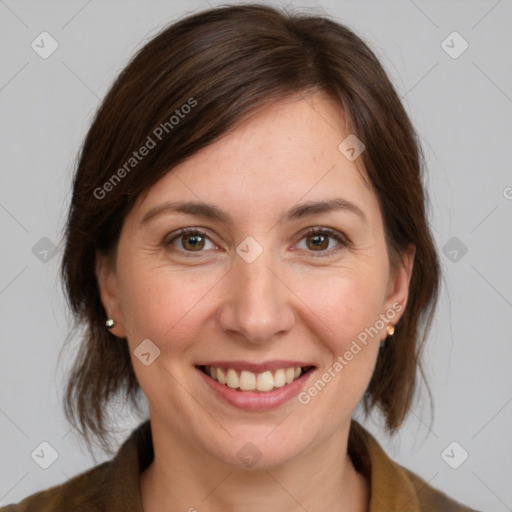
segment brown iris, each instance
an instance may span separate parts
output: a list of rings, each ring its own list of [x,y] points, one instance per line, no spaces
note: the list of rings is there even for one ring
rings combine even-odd
[[[308,243],[307,241],[308,248],[321,249],[325,249],[328,247],[329,243],[328,241],[329,237],[328,235],[320,234],[313,234],[315,235],[310,235],[307,237]],[[312,247],[311,245],[310,247],[309,240],[314,240]]]
[[[191,251],[199,250],[203,249],[205,241],[203,236],[199,234],[187,234],[182,236],[182,247],[187,250],[193,250]],[[189,241],[192,240],[192,243]]]

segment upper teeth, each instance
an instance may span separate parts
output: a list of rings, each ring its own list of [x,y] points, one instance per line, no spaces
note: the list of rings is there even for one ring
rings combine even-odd
[[[233,389],[240,389],[243,391],[248,391],[255,390],[264,392],[273,390],[275,388],[280,388],[298,378],[302,373],[301,367],[294,367],[283,369],[278,369],[273,372],[267,371],[258,374],[245,370],[240,371],[230,368],[228,369],[209,366],[205,366],[205,370],[212,378],[222,384],[224,384]]]

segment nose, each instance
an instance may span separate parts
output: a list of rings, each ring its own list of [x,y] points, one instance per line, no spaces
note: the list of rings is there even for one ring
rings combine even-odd
[[[220,326],[226,332],[236,335],[253,344],[264,344],[276,339],[277,335],[282,335],[291,330],[295,322],[295,317],[293,309],[293,293],[287,285],[283,272],[279,270],[279,266],[273,265],[270,251],[264,251],[255,261],[248,263],[241,258],[237,256],[224,284],[226,292],[219,315]]]

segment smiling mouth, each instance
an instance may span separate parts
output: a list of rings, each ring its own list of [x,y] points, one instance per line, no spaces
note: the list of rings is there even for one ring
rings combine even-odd
[[[269,392],[275,389],[281,388],[289,384],[298,379],[315,368],[314,366],[296,367],[280,368],[275,370],[256,373],[245,370],[239,370],[231,368],[223,368],[211,366],[199,365],[198,368],[209,377],[221,384],[233,389],[241,392],[250,391]]]

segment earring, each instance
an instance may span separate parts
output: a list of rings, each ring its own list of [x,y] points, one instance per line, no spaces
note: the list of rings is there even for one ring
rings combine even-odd
[[[395,332],[395,328],[393,324],[388,324],[386,330],[387,328],[387,333],[389,336],[393,336],[394,332]]]
[[[110,330],[115,326],[115,323],[113,319],[109,318],[106,322],[106,324],[105,324],[107,329]]]

